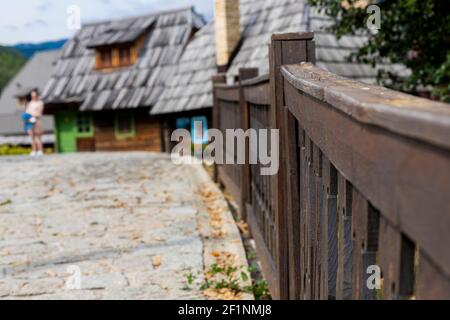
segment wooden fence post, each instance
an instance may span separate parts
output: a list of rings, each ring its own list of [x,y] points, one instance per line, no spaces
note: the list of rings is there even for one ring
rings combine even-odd
[[[223,83],[222,84],[226,83],[226,75],[224,74],[217,74],[212,77],[213,89],[213,102],[212,123],[212,127],[216,129],[220,129],[220,107],[219,102],[216,95],[215,85]],[[218,169],[217,164],[214,164],[214,169],[213,178],[216,183],[218,182]]]
[[[298,138],[293,129],[292,122],[285,113],[284,88],[284,82],[281,72],[281,66],[288,64],[294,64],[302,62],[315,62],[314,33],[289,33],[287,34],[274,34],[271,41],[270,54],[271,114],[272,128],[280,130],[279,162],[280,166],[278,174],[273,176],[272,191],[276,223],[278,229],[276,242],[278,275],[279,275],[277,292],[273,293],[275,299],[301,299],[300,266],[300,262],[295,251],[300,241],[299,205],[295,205],[296,209],[293,213],[293,196],[298,200],[298,195],[290,194],[297,189],[292,185],[298,183],[298,175],[292,175],[285,170],[292,170],[294,163],[286,160],[295,158],[286,152],[298,152],[290,149],[290,145],[299,145],[289,140]],[[286,120],[290,126],[286,129]]]
[[[242,165],[241,174],[241,189],[242,191],[239,205],[241,218],[245,221],[247,221],[246,203],[248,199],[250,191],[250,175],[249,158],[250,138],[246,144],[246,153],[245,158],[246,160],[244,165]],[[249,126],[249,108],[245,98],[242,82],[243,81],[254,78],[258,76],[258,68],[240,68],[239,71],[240,98],[241,118],[242,122],[241,126],[244,131],[248,130]]]

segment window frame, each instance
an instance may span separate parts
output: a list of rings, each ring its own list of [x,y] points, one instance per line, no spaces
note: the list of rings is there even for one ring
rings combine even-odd
[[[102,69],[112,68],[114,67],[113,54],[113,49],[111,48],[103,48],[98,50],[99,54],[99,68]],[[110,64],[105,64],[105,60],[103,59],[103,55],[107,53],[109,53],[109,58],[110,56],[109,63]]]
[[[118,62],[119,60],[119,66],[122,67],[126,66],[130,66],[133,64],[132,61],[132,47],[130,46],[123,46],[118,48],[117,47],[118,53],[118,58],[119,56]],[[125,50],[128,52],[128,61],[125,63],[123,62],[122,57],[122,51]]]
[[[136,130],[135,117],[134,113],[124,113],[120,112],[115,114],[114,128],[115,134],[115,138],[118,140],[122,140],[126,139],[133,138],[136,136]],[[119,123],[119,119],[122,115],[123,116],[129,117],[130,121],[130,127],[131,131],[127,133],[122,133],[120,132]]]
[[[94,136],[94,127],[93,118],[91,114],[77,113],[76,116],[75,120],[76,122],[75,129],[76,127],[76,137],[79,138],[89,138]],[[89,131],[80,132],[79,119],[79,117],[86,117],[85,119],[87,120],[89,127]]]
[[[191,139],[193,144],[207,144],[209,143],[208,132],[209,129],[208,124],[208,120],[206,116],[195,116],[191,118]],[[195,126],[195,122],[202,122],[202,130],[203,135],[201,139],[200,139],[195,135],[197,134]]]

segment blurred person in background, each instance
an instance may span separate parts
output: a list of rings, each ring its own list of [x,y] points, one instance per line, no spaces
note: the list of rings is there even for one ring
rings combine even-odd
[[[33,156],[42,156],[43,154],[42,133],[43,135],[42,121],[41,119],[43,114],[44,108],[44,104],[39,97],[39,93],[37,89],[33,89],[29,96],[28,101],[25,112],[22,117],[24,124],[24,129],[26,133],[27,133],[31,140],[32,151],[30,155]]]

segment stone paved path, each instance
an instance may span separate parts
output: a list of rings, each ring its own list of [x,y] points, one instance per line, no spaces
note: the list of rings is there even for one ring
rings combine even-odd
[[[186,273],[198,275],[196,279],[201,283],[204,272],[204,260],[205,244],[199,226],[199,213],[202,209],[201,200],[195,192],[200,186],[189,166],[175,166],[165,154],[130,153],[126,154],[82,154],[49,156],[40,159],[18,158],[0,158],[0,299],[40,299],[204,299],[203,295],[195,285],[186,291]],[[236,238],[234,233],[233,250],[242,254],[242,244]]]

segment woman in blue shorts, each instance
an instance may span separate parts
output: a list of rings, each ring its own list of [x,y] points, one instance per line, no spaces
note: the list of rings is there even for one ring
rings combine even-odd
[[[31,140],[32,149],[31,156],[43,156],[42,132],[43,134],[41,119],[43,114],[44,108],[44,104],[39,98],[39,93],[37,89],[31,91],[28,104],[25,112],[22,117],[24,124],[24,130],[29,136]]]

